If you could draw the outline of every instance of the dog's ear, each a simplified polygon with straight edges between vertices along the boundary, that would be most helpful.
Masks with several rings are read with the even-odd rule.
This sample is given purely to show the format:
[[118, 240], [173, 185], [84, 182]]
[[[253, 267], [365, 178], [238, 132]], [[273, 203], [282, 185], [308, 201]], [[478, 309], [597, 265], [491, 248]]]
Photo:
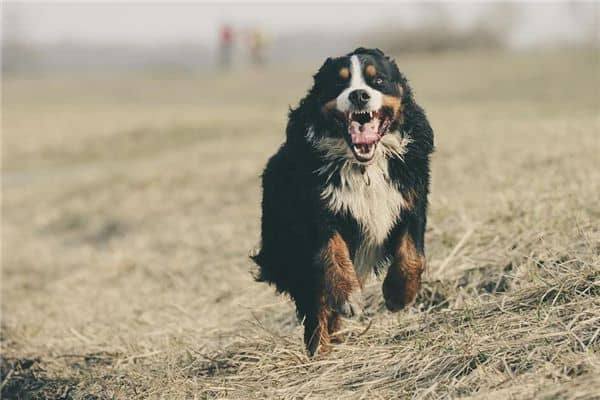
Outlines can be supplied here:
[[323, 89], [323, 87], [327, 82], [326, 75], [335, 59], [328, 57], [313, 76], [313, 84], [304, 98], [300, 100], [298, 107], [294, 108], [290, 108], [288, 116], [289, 120], [287, 131], [288, 138], [294, 138], [299, 135], [303, 136], [306, 132], [306, 128], [304, 124], [308, 119], [314, 119], [314, 111], [319, 107], [318, 103], [318, 99]]
[[316, 74], [313, 75], [313, 78], [315, 85], [321, 76], [322, 77], [328, 69], [333, 62], [333, 58], [329, 57], [328, 57], [319, 69]]
[[396, 62], [394, 58], [389, 56], [385, 56], [386, 60], [390, 63], [394, 80], [399, 81], [403, 78], [400, 72]]
[[319, 69], [313, 76], [313, 86], [310, 91], [310, 95], [317, 95], [321, 91], [322, 87], [326, 82], [326, 75], [330, 68], [333, 63], [334, 59], [330, 57], [328, 57]]

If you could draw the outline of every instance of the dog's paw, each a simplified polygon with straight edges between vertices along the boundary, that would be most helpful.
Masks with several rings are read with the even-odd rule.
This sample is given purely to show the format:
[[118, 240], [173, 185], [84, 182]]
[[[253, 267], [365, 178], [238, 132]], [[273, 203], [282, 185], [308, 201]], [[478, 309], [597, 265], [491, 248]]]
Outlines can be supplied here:
[[392, 295], [385, 299], [385, 305], [389, 312], [397, 312], [401, 310], [413, 301], [410, 299], [406, 298], [402, 295]]
[[343, 302], [336, 307], [336, 311], [345, 317], [350, 318], [357, 317], [362, 314], [363, 310], [363, 299], [362, 292], [359, 288], [350, 293], [347, 300]]
[[410, 305], [414, 302], [420, 285], [420, 279], [408, 280], [402, 278], [400, 279], [385, 279], [382, 289], [386, 307], [390, 312], [397, 312]]

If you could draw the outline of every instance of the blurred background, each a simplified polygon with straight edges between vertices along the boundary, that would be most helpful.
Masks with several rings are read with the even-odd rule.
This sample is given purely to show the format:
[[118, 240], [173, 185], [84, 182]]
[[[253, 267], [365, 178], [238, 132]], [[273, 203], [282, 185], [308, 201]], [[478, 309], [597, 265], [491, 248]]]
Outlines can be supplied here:
[[[434, 128], [437, 149], [433, 157], [429, 220], [426, 236], [428, 267], [417, 313], [385, 314], [377, 280], [366, 289], [368, 317], [377, 319], [367, 336], [342, 346], [332, 359], [340, 367], [360, 368], [366, 381], [381, 382], [384, 397], [416, 397], [414, 385], [441, 398], [503, 389], [520, 394], [581, 375], [581, 387], [598, 394], [598, 359], [576, 349], [587, 339], [597, 342], [597, 296], [575, 301], [569, 311], [536, 310], [544, 300], [535, 298], [526, 309], [517, 288], [540, 283], [534, 277], [546, 265], [554, 292], [545, 287], [527, 293], [566, 293], [561, 279], [552, 268], [597, 268], [599, 264], [600, 122], [600, 2], [474, 2], [322, 3], [30, 2], [2, 1], [2, 322], [0, 369], [3, 398], [194, 398], [248, 398], [252, 386], [257, 398], [307, 397], [354, 387], [356, 370], [337, 376], [330, 392], [320, 379], [331, 375], [327, 363], [304, 369], [301, 334], [289, 301], [253, 281], [247, 253], [259, 241], [261, 169], [283, 140], [289, 106], [295, 106], [312, 84], [312, 76], [327, 56], [343, 55], [359, 46], [376, 46], [395, 58]], [[420, 375], [432, 365], [419, 352], [398, 360], [387, 356], [402, 354], [390, 338], [425, 312], [434, 325], [430, 356], [444, 361], [458, 342], [471, 355], [471, 344], [494, 338], [479, 379], [463, 372], [484, 361], [465, 358], [465, 365]], [[497, 313], [476, 325], [468, 344], [462, 331], [435, 310], [496, 301], [494, 296], [515, 296], [520, 315]], [[346, 364], [347, 354], [370, 356], [371, 351], [355, 351], [376, 344], [390, 365], [366, 360]], [[575, 335], [571, 317], [592, 314], [584, 334]], [[502, 347], [497, 328], [512, 325], [515, 343]], [[417, 352], [424, 346], [420, 335], [407, 334], [405, 350]], [[553, 341], [533, 356], [536, 339], [560, 337], [561, 349]], [[568, 326], [567, 336], [557, 336], [554, 326]], [[252, 359], [277, 366], [265, 372]], [[351, 332], [363, 332], [365, 325], [349, 323]], [[204, 356], [226, 348], [234, 359], [226, 355]], [[577, 279], [576, 293], [598, 293], [583, 288]], [[368, 385], [363, 385], [363, 398], [373, 398]]]
[[239, 3], [217, 4], [213, 3], [99, 2], [26, 2], [22, 3], [7, 1], [3, 8], [3, 39], [4, 73], [64, 71], [149, 70], [197, 71], [216, 68], [223, 60], [224, 47], [231, 47], [231, 64], [239, 67], [259, 62], [282, 64], [318, 62], [327, 56], [346, 52], [358, 43], [383, 47], [390, 53], [425, 52], [439, 52], [486, 48], [525, 51], [535, 48], [595, 46], [598, 41], [598, 2], [567, 1], [549, 2], [458, 2], [344, 3]]

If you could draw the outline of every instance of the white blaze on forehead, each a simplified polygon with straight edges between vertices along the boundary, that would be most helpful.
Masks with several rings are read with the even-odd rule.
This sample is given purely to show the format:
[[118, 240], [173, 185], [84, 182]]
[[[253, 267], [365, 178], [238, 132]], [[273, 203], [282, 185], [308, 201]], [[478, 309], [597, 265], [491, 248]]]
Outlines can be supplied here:
[[349, 94], [353, 91], [359, 89], [363, 89], [370, 95], [370, 99], [365, 108], [368, 111], [377, 111], [382, 105], [382, 93], [367, 85], [364, 79], [363, 73], [360, 61], [357, 55], [353, 55], [350, 59], [351, 64], [350, 68], [351, 78], [349, 87], [340, 93], [336, 99], [336, 107], [339, 111], [346, 112], [351, 111], [354, 107], [349, 99]]
[[360, 61], [357, 55], [353, 55], [351, 58], [351, 87], [361, 87], [366, 85], [362, 72]]

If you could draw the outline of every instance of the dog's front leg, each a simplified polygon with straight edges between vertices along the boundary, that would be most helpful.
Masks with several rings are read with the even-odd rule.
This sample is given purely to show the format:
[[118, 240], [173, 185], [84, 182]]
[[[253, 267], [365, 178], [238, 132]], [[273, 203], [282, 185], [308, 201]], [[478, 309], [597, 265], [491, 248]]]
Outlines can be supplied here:
[[347, 317], [353, 317], [359, 315], [362, 311], [362, 299], [361, 286], [354, 269], [347, 244], [339, 233], [335, 232], [322, 249], [318, 256], [318, 261], [321, 267], [320, 282], [318, 286], [316, 306], [313, 315], [307, 315], [305, 322], [305, 341], [309, 354], [314, 354], [320, 347], [322, 351], [328, 351], [330, 342], [330, 335], [340, 328], [340, 315]]
[[386, 306], [390, 311], [395, 312], [412, 303], [415, 299], [421, 284], [421, 275], [425, 268], [425, 257], [423, 253], [423, 249], [415, 245], [415, 239], [409, 230], [403, 234], [399, 239], [396, 245], [394, 259], [390, 267], [384, 280], [382, 288]]

